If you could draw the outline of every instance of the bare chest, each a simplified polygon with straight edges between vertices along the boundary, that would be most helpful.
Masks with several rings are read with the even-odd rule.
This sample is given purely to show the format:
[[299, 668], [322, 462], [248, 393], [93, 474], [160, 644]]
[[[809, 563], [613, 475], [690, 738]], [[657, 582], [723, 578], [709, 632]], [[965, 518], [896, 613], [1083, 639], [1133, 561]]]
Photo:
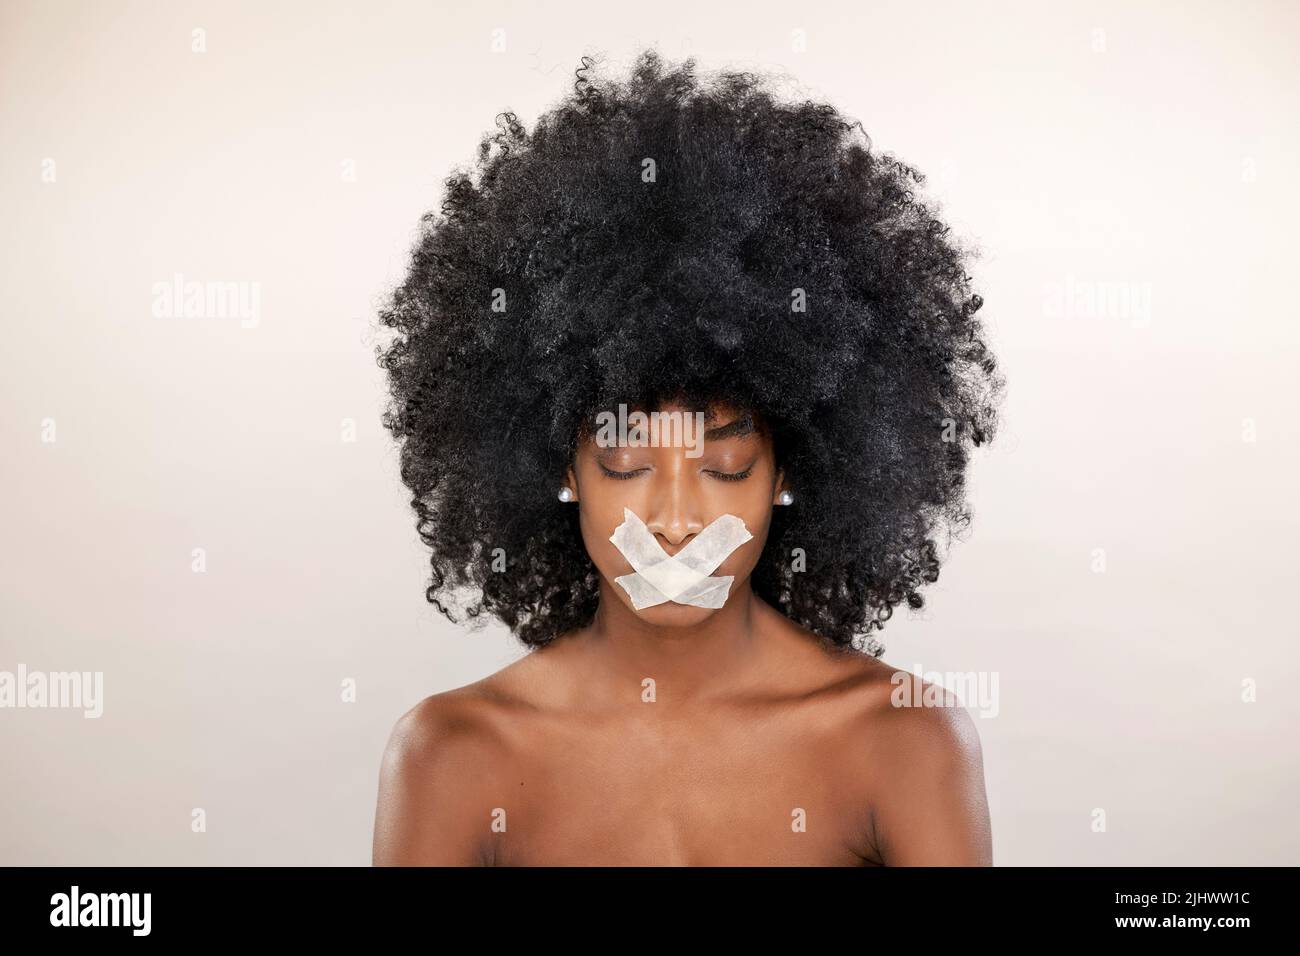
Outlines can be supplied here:
[[633, 726], [602, 734], [556, 734], [536, 740], [530, 753], [516, 762], [514, 776], [498, 781], [499, 805], [493, 808], [493, 827], [486, 854], [498, 865], [571, 865], [736, 866], [862, 865], [866, 863], [868, 814], [860, 788], [837, 761], [833, 746], [816, 734], [760, 723], [723, 732], [681, 728], [670, 734]]

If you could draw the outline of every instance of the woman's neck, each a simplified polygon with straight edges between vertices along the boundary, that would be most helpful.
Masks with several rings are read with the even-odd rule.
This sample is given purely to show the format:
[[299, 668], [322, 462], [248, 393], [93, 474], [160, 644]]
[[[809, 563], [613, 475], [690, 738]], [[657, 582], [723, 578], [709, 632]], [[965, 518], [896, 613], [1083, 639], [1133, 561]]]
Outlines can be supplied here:
[[598, 682], [612, 705], [623, 699], [631, 705], [643, 703], [649, 679], [656, 699], [685, 704], [727, 699], [765, 680], [773, 627], [772, 617], [780, 615], [752, 592], [748, 580], [734, 588], [725, 605], [696, 625], [682, 627], [656, 626], [639, 617], [602, 583], [601, 602], [592, 623], [573, 646], [583, 659], [582, 669], [588, 681]]

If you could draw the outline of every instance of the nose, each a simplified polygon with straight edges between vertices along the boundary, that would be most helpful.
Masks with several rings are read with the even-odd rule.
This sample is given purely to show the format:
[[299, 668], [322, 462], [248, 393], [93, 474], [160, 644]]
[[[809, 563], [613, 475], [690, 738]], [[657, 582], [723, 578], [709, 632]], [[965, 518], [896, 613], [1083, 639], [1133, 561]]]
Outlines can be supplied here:
[[695, 495], [691, 494], [681, 469], [672, 469], [657, 475], [651, 494], [649, 513], [645, 518], [647, 529], [661, 539], [661, 543], [672, 553], [700, 531], [704, 526], [695, 501]]

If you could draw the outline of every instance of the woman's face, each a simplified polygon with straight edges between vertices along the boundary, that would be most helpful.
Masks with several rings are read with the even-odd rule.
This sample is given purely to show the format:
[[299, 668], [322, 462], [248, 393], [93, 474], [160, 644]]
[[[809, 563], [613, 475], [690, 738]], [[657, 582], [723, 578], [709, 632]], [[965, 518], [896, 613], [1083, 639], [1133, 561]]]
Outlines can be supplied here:
[[[692, 627], [715, 613], [716, 609], [669, 601], [636, 610], [628, 591], [614, 580], [635, 571], [626, 556], [609, 538], [625, 520], [624, 508], [634, 513], [667, 554], [676, 555], [722, 514], [740, 517], [752, 538], [732, 551], [711, 574], [734, 576], [727, 598], [728, 603], [746, 583], [763, 550], [776, 498], [784, 488], [776, 466], [771, 438], [735, 409], [719, 405], [705, 421], [703, 435], [653, 447], [609, 444], [609, 430], [601, 441], [593, 434], [580, 443], [567, 483], [575, 492], [585, 546], [604, 583], [603, 593], [611, 593], [646, 623], [669, 627]], [[670, 404], [657, 411], [678, 413], [694, 427], [696, 410]]]

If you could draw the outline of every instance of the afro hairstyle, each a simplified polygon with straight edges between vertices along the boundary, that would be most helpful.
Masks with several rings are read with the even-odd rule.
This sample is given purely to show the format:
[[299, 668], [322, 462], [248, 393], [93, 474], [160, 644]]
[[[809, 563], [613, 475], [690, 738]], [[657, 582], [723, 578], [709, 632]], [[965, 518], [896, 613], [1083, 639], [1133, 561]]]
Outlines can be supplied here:
[[992, 439], [1004, 380], [986, 343], [966, 263], [974, 256], [914, 193], [925, 176], [891, 155], [877, 153], [862, 126], [823, 102], [784, 102], [758, 74], [728, 71], [700, 77], [694, 57], [673, 65], [644, 49], [625, 79], [607, 79], [596, 58], [583, 56], [571, 92], [527, 130], [513, 112], [503, 112], [480, 142], [475, 163], [447, 177], [440, 210], [424, 213], [404, 276], [378, 309], [386, 338], [376, 351], [391, 391], [382, 421], [399, 445], [400, 472], [433, 567], [425, 598], [454, 623], [493, 615], [532, 648], [590, 623], [598, 603], [599, 578], [582, 542], [575, 508], [558, 503], [556, 492], [593, 415], [623, 402], [652, 408], [671, 398], [698, 408], [740, 407], [764, 422], [797, 505], [774, 509], [769, 538], [751, 579], [753, 592], [826, 641], [879, 657], [884, 648], [875, 635], [900, 602], [922, 608], [921, 588], [939, 577], [939, 532], [951, 539], [971, 522], [963, 486], [970, 448]]

